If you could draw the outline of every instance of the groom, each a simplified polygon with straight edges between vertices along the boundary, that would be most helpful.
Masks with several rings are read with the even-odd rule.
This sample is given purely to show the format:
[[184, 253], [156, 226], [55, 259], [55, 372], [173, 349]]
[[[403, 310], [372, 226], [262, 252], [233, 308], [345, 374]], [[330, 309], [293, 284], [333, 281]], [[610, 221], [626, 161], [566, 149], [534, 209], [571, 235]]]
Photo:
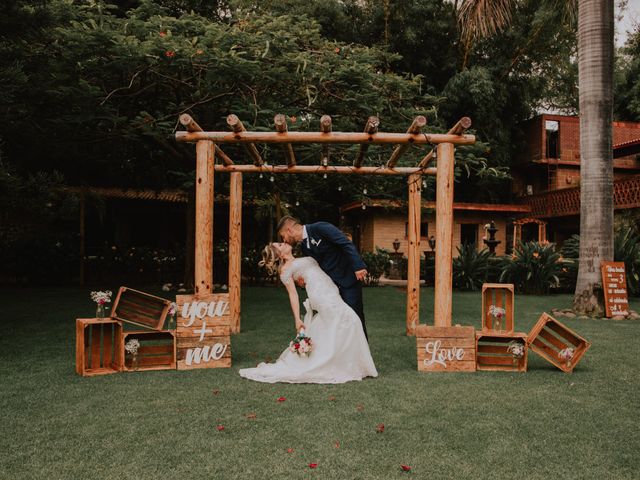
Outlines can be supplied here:
[[301, 243], [303, 254], [314, 258], [323, 270], [333, 281], [337, 285], [341, 297], [356, 313], [360, 318], [365, 336], [368, 340], [362, 298], [362, 282], [367, 274], [366, 265], [353, 244], [338, 227], [326, 222], [320, 222], [303, 225], [296, 219], [290, 216], [283, 216], [278, 225], [278, 232], [284, 242], [291, 244]]

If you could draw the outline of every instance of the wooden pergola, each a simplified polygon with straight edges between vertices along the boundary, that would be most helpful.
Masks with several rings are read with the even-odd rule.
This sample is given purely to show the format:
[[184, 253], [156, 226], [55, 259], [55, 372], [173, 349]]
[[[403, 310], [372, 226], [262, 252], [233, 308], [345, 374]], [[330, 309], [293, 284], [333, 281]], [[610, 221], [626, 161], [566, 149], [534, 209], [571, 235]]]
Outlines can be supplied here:
[[[475, 144], [475, 137], [464, 133], [471, 125], [471, 120], [465, 116], [445, 134], [423, 133], [427, 118], [417, 115], [405, 133], [378, 132], [379, 121], [378, 117], [369, 117], [362, 132], [333, 132], [331, 116], [325, 115], [321, 118], [319, 132], [289, 132], [285, 115], [279, 114], [274, 117], [275, 132], [248, 132], [237, 115], [230, 114], [226, 120], [231, 131], [204, 131], [189, 114], [182, 114], [179, 121], [187, 130], [176, 132], [176, 141], [196, 143], [196, 196], [195, 295], [212, 294], [213, 282], [213, 226], [214, 172], [230, 172], [229, 261], [229, 298], [233, 333], [240, 331], [241, 235], [242, 173], [297, 174], [383, 175], [408, 175], [408, 271], [406, 325], [407, 335], [413, 335], [419, 323], [420, 239], [422, 175], [436, 176], [436, 238], [434, 320], [435, 326], [451, 326], [452, 302], [452, 246], [453, 224], [454, 146]], [[329, 160], [330, 144], [359, 144], [359, 150], [352, 165], [330, 165]], [[318, 165], [299, 165], [296, 160], [294, 144], [322, 144], [320, 159]], [[384, 166], [363, 166], [365, 155], [371, 144], [396, 145]], [[266, 165], [256, 147], [256, 143], [277, 144], [282, 145], [287, 165]], [[397, 167], [397, 162], [411, 145], [436, 145], [413, 167]], [[237, 164], [220, 148], [219, 144], [243, 144], [254, 164]], [[437, 168], [428, 165], [437, 157]]]

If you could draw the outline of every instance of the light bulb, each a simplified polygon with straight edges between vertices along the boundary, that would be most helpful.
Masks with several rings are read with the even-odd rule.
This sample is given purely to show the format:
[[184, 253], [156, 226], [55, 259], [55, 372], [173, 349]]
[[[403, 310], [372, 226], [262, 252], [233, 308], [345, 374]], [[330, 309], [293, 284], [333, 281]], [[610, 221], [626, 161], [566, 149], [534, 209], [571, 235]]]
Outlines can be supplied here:
[[323, 176], [324, 180], [325, 179], [327, 178], [327, 174], [325, 173]]
[[338, 186], [338, 191], [342, 191], [342, 186]]
[[362, 210], [366, 210], [366, 206], [363, 202], [362, 206]]
[[263, 174], [261, 173], [260, 172], [259, 178], [262, 179], [263, 178]]
[[295, 203], [296, 206], [299, 206], [300, 204], [299, 200], [298, 202], [297, 200]]
[[426, 181], [423, 181], [422, 184], [423, 188], [426, 188], [427, 186], [427, 185]]
[[363, 190], [363, 194], [366, 195], [367, 194], [367, 190], [366, 186]]
[[326, 167], [328, 164], [328, 160], [327, 158], [323, 158], [322, 164]]
[[273, 182], [275, 181], [275, 177], [273, 175], [270, 177], [270, 181]]

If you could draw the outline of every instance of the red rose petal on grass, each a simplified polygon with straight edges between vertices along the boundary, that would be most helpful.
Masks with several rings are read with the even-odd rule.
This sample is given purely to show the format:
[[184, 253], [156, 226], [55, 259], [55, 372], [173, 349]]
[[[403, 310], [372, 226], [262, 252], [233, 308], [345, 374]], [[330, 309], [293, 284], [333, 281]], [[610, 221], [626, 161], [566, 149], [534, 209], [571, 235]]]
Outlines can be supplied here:
[[282, 402], [286, 401], [286, 397], [281, 396], [281, 398], [280, 396], [277, 400], [278, 402]]
[[163, 37], [166, 36], [166, 32], [162, 31], [160, 33], [159, 31], [159, 36]]
[[335, 53], [339, 53], [340, 52], [340, 48], [338, 47], [337, 47], [334, 49]]
[[308, 466], [313, 469], [317, 468], [318, 464], [316, 463], [310, 463]]
[[401, 469], [406, 472], [407, 472], [411, 471], [411, 467], [407, 465], [401, 465]]
[[165, 56], [168, 58], [171, 58], [175, 56], [175, 51], [171, 50], [165, 52]]
[[378, 432], [376, 433], [383, 433], [385, 429], [385, 428], [384, 424], [380, 423], [382, 424], [377, 425], [376, 431]]
[[290, 448], [288, 448], [287, 451], [287, 453], [294, 453], [294, 449]]
[[335, 441], [334, 443], [334, 447], [336, 448], [340, 448], [340, 443], [339, 441]]
[[225, 429], [226, 428], [222, 425], [217, 425], [216, 428], [218, 431], [224, 431]]

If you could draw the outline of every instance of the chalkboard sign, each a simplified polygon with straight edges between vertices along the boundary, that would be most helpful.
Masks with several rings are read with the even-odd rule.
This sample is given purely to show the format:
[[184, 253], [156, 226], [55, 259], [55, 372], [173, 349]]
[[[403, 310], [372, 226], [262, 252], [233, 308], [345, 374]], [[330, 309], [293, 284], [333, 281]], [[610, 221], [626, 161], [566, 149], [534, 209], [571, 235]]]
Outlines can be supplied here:
[[606, 317], [620, 316], [624, 316], [628, 315], [628, 303], [627, 288], [625, 270], [625, 266], [623, 262], [602, 262], [601, 267], [605, 304], [605, 313]]

